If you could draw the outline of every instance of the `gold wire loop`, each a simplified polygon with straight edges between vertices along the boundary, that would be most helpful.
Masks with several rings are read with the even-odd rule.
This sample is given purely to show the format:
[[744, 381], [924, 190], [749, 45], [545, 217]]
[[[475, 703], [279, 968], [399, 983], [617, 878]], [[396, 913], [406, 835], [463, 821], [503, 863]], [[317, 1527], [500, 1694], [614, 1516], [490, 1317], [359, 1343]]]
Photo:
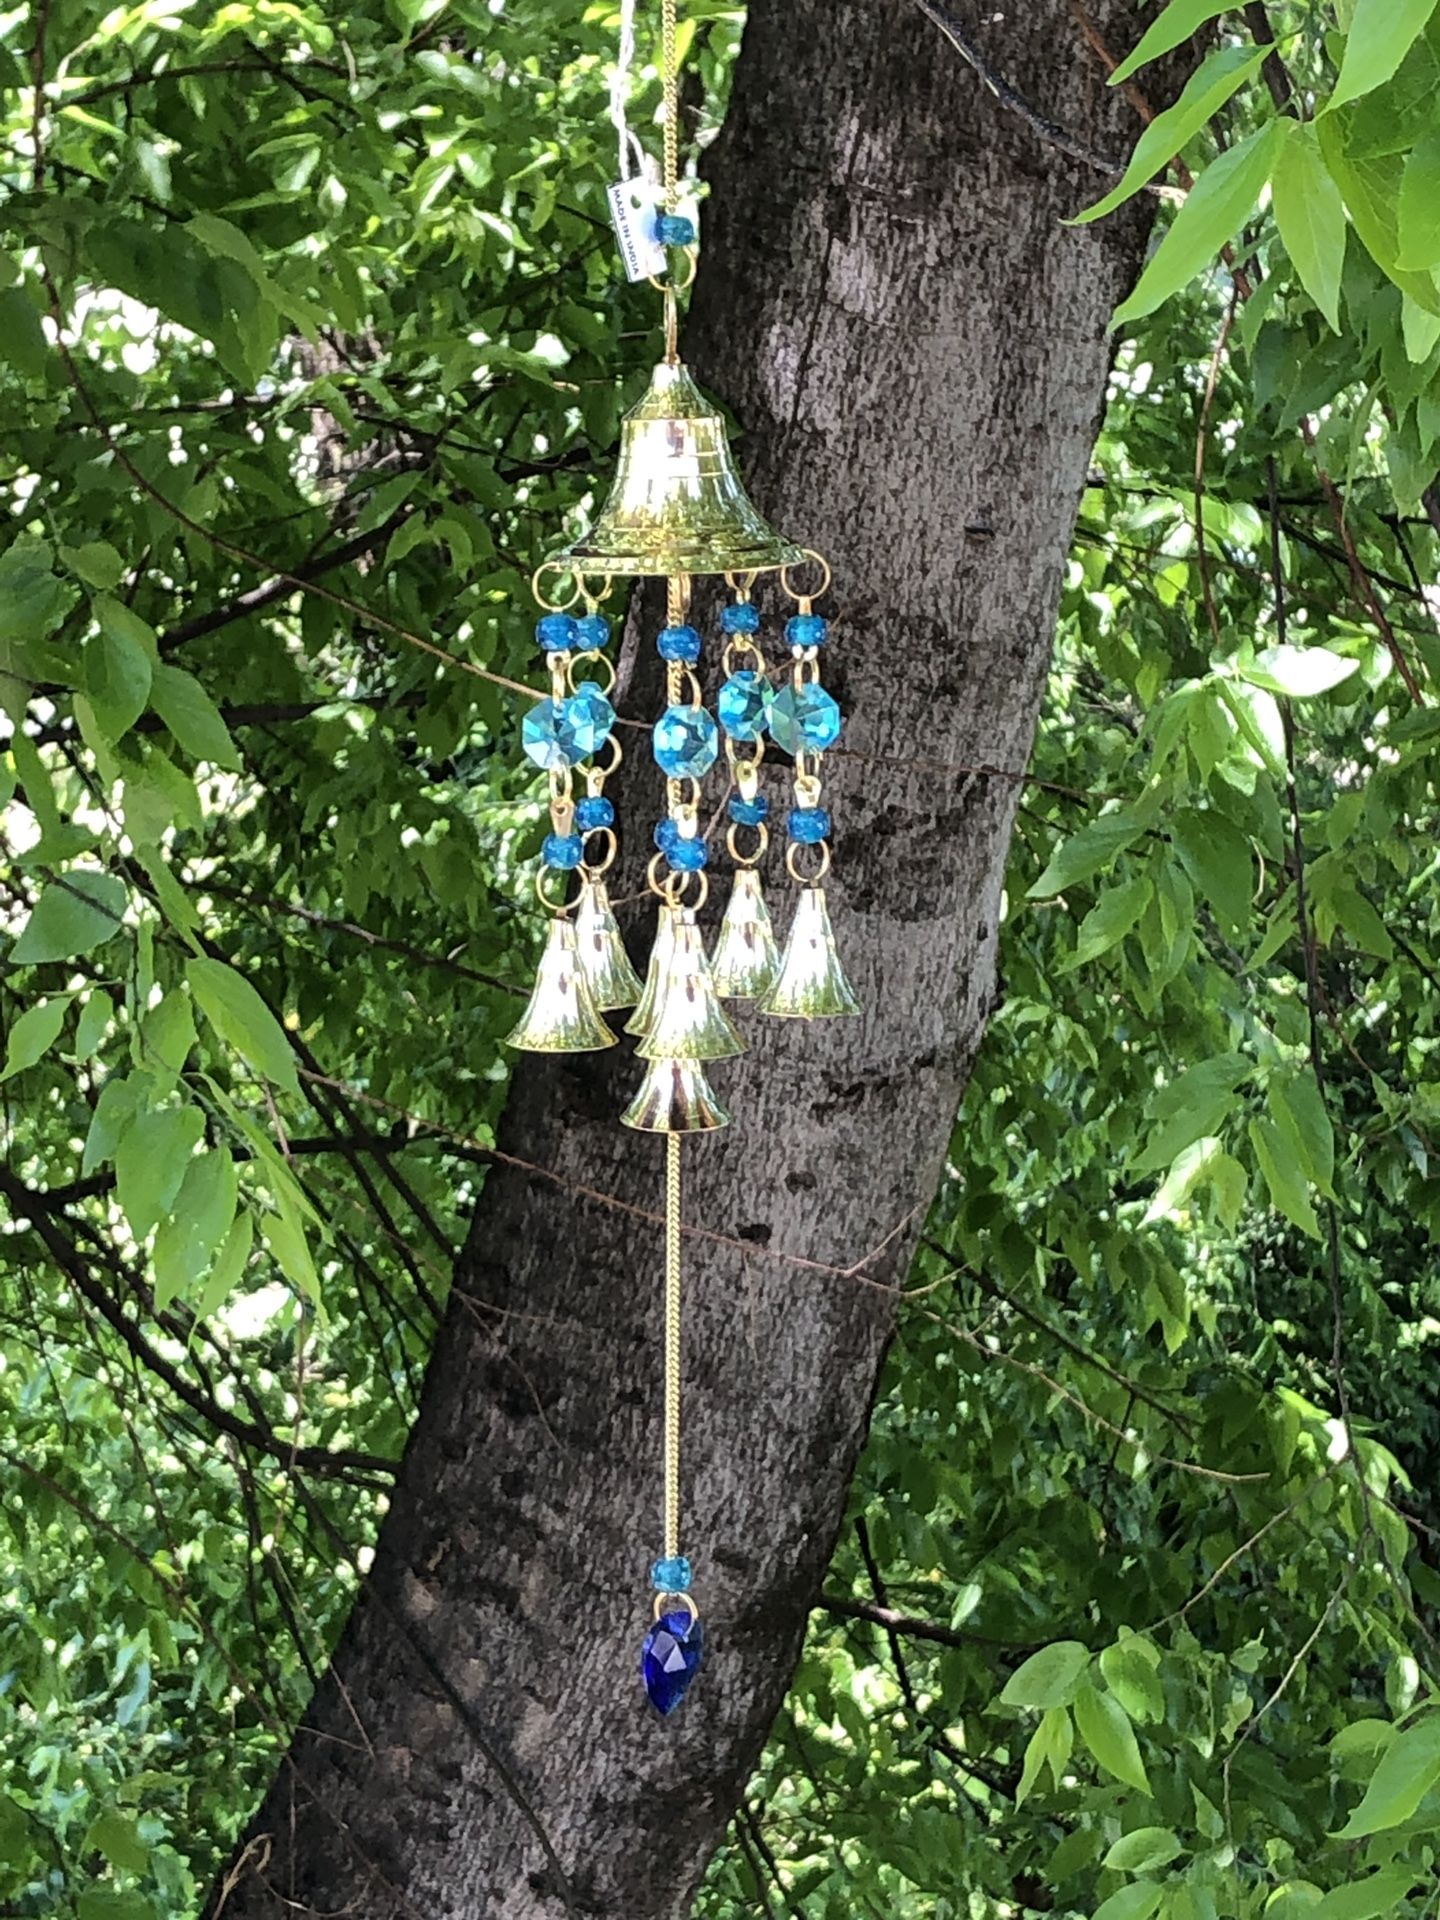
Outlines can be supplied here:
[[[597, 777], [601, 783], [616, 772], [624, 757], [623, 750], [618, 737], [618, 731], [613, 730], [602, 745], [610, 753], [608, 764], [595, 763], [587, 773], [587, 781], [594, 781]], [[592, 793], [598, 793], [601, 788], [597, 785], [589, 788]]]
[[[703, 907], [708, 897], [709, 883], [705, 871], [671, 870], [662, 877], [660, 870], [665, 856], [657, 851], [652, 857], [647, 868], [647, 883], [651, 890], [677, 909], [686, 907], [697, 912]], [[687, 904], [685, 896], [687, 885], [692, 879], [698, 883], [695, 901]]]
[[[576, 604], [582, 596], [581, 580], [565, 561], [549, 559], [541, 562], [532, 575], [531, 586], [532, 594], [537, 603], [547, 611], [566, 612]], [[559, 578], [570, 578], [573, 584], [569, 597], [559, 601], [548, 598], [542, 590], [541, 583], [543, 576], [553, 570]]]
[[680, 684], [689, 683], [688, 704], [697, 709], [703, 707], [703, 693], [697, 676], [691, 669], [682, 665], [678, 677]]
[[736, 651], [753, 659], [755, 671], [763, 674], [767, 669], [767, 663], [762, 650], [753, 638], [747, 635], [735, 635], [728, 638], [722, 657], [722, 669], [726, 676], [738, 671], [735, 657]]
[[[618, 841], [615, 831], [609, 827], [592, 828], [584, 835], [584, 856], [582, 860], [582, 872], [591, 879], [597, 879], [605, 874], [615, 863], [618, 851]], [[598, 835], [604, 835], [605, 847], [603, 857], [597, 862], [589, 858], [589, 844]]]
[[[655, 1595], [654, 1606], [654, 1619], [658, 1622], [666, 1612], [673, 1610], [674, 1603], [682, 1603], [690, 1615], [690, 1625], [692, 1629], [699, 1616], [699, 1609], [692, 1596], [687, 1592], [662, 1592]], [[671, 1135], [667, 1138], [678, 1142], [681, 1135]]]
[[[546, 911], [559, 918], [569, 917], [570, 905], [568, 898], [568, 870], [542, 865], [536, 874], [534, 883], [537, 897]], [[546, 884], [550, 877], [556, 875], [561, 879], [561, 894], [558, 901], [551, 899], [546, 891]]]
[[577, 665], [593, 663], [603, 667], [609, 677], [599, 684], [601, 693], [607, 696], [613, 689], [616, 679], [616, 668], [609, 656], [597, 649], [567, 654], [566, 681], [571, 692], [575, 691], [577, 685], [575, 676]]
[[605, 574], [598, 592], [591, 587], [587, 576], [582, 572], [577, 577], [579, 595], [585, 602], [588, 610], [594, 612], [609, 595], [613, 582], [613, 574]]
[[811, 875], [806, 875], [799, 870], [797, 859], [803, 843], [793, 842], [788, 846], [786, 856], [786, 867], [792, 879], [803, 885], [816, 885], [825, 879], [830, 872], [831, 858], [828, 841], [812, 843], [819, 855], [818, 871]]
[[678, 280], [673, 279], [669, 273], [664, 276], [649, 276], [649, 284], [660, 292], [668, 294], [686, 291], [694, 282], [698, 268], [698, 246], [690, 245], [682, 249], [686, 263], [685, 277]]
[[821, 569], [822, 576], [820, 584], [803, 593], [790, 580], [791, 566], [787, 565], [779, 569], [780, 580], [784, 590], [790, 597], [798, 602], [822, 597], [829, 588], [832, 580], [832, 572], [829, 564], [821, 554], [812, 549], [803, 549], [805, 560], [812, 562]]
[[567, 766], [563, 768], [550, 768], [547, 773], [547, 780], [549, 799], [552, 806], [570, 799], [573, 794], [572, 770]]
[[736, 865], [743, 867], [757, 866], [763, 859], [768, 848], [769, 840], [768, 829], [764, 822], [758, 823], [753, 829], [757, 836], [757, 844], [750, 854], [743, 854], [736, 843], [740, 824], [732, 822], [727, 829], [726, 842], [728, 852]]
[[727, 571], [724, 576], [726, 583], [741, 603], [749, 600], [754, 583], [758, 576], [757, 570], [743, 570], [737, 574]]

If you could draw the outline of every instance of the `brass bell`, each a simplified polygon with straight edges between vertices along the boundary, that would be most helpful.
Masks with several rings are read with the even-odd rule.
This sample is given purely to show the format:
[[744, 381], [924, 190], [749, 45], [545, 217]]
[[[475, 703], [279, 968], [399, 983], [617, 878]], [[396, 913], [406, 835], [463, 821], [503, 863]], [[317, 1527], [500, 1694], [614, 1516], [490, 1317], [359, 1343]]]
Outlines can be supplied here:
[[595, 1006], [601, 1012], [634, 1006], [641, 996], [641, 984], [623, 944], [604, 880], [585, 878], [575, 913], [575, 927], [579, 962]]
[[661, 987], [673, 948], [677, 911], [666, 899], [659, 907], [656, 932], [652, 945], [645, 982], [640, 999], [625, 1027], [626, 1033], [643, 1036], [648, 1033]]
[[634, 1099], [622, 1116], [623, 1124], [636, 1130], [659, 1133], [679, 1133], [714, 1130], [729, 1124], [730, 1115], [716, 1097], [707, 1080], [701, 1061], [663, 1056], [647, 1063], [646, 1075]]
[[616, 476], [609, 494], [588, 534], [556, 558], [590, 576], [680, 575], [742, 573], [799, 563], [804, 552], [771, 529], [752, 504], [735, 469], [723, 416], [704, 398], [685, 366], [678, 363], [662, 363], [655, 368], [648, 391], [624, 419]]
[[694, 913], [687, 910], [674, 914], [671, 947], [658, 986], [653, 1012], [636, 1054], [647, 1060], [671, 1059], [707, 1060], [731, 1057], [744, 1051], [744, 1043], [717, 996], [711, 977], [702, 937]]
[[761, 1012], [784, 1017], [805, 1018], [860, 1014], [862, 1010], [847, 980], [836, 949], [823, 887], [814, 884], [801, 887], [778, 975], [771, 990], [760, 1003]]
[[716, 991], [725, 999], [752, 999], [764, 995], [773, 984], [779, 969], [779, 954], [758, 871], [753, 867], [738, 867], [710, 964]]
[[517, 1049], [545, 1053], [596, 1051], [618, 1043], [596, 1008], [579, 961], [575, 926], [567, 919], [558, 916], [552, 919], [530, 999], [516, 1027], [506, 1037], [506, 1044]]

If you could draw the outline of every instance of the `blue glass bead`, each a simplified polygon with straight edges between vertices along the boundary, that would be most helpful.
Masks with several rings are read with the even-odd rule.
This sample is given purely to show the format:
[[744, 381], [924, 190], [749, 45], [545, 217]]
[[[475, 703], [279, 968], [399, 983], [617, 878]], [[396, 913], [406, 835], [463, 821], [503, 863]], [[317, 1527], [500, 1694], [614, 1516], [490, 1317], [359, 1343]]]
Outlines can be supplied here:
[[767, 729], [770, 708], [775, 692], [766, 677], [755, 670], [745, 669], [734, 673], [721, 687], [717, 702], [717, 710], [721, 724], [732, 739], [748, 743], [758, 739]]
[[561, 870], [572, 870], [580, 865], [583, 853], [582, 839], [578, 833], [563, 835], [552, 833], [545, 837], [542, 849], [542, 860], [546, 866]]
[[668, 817], [658, 822], [654, 832], [654, 842], [672, 868], [679, 871], [699, 871], [706, 866], [708, 858], [708, 845], [698, 834], [688, 837], [682, 834], [677, 823]]
[[827, 809], [817, 806], [791, 808], [788, 817], [788, 830], [791, 839], [802, 844], [815, 844], [828, 838], [831, 830], [831, 818]]
[[700, 634], [691, 626], [682, 625], [664, 628], [657, 638], [657, 646], [661, 657], [667, 661], [692, 665], [700, 659], [702, 643]]
[[714, 721], [704, 708], [685, 704], [670, 706], [655, 724], [653, 731], [654, 757], [662, 772], [673, 778], [701, 778], [715, 762], [718, 754], [718, 731]]
[[842, 722], [838, 704], [824, 688], [810, 682], [798, 690], [791, 684], [778, 693], [772, 705], [770, 716], [770, 731], [777, 744], [787, 753], [820, 752], [834, 745], [840, 735]]
[[534, 703], [522, 722], [522, 744], [525, 755], [537, 766], [548, 771], [564, 769], [574, 763], [570, 738], [564, 727], [565, 703], [551, 699], [544, 699]]
[[582, 833], [613, 826], [616, 816], [613, 802], [606, 796], [586, 796], [577, 803], [575, 813], [576, 826]]
[[572, 761], [590, 756], [601, 748], [613, 729], [616, 717], [613, 707], [598, 684], [593, 682], [582, 682], [564, 703], [560, 729], [562, 741], [568, 746]]
[[767, 818], [770, 810], [768, 798], [758, 792], [753, 798], [747, 799], [739, 795], [733, 795], [729, 802], [729, 816], [736, 824], [758, 828]]
[[535, 632], [537, 641], [545, 651], [567, 651], [577, 646], [577, 623], [571, 615], [561, 612], [551, 612], [546, 614], [537, 622]]
[[586, 615], [575, 622], [576, 634], [576, 643], [582, 650], [600, 650], [607, 645], [611, 637], [611, 622], [607, 616], [597, 612]]
[[657, 218], [655, 226], [656, 239], [664, 247], [685, 247], [695, 244], [696, 232], [693, 221], [687, 216], [670, 213], [664, 213]]
[[823, 645], [826, 639], [829, 624], [823, 616], [811, 613], [794, 615], [786, 623], [785, 638], [792, 647], [807, 648]]
[[752, 602], [737, 602], [724, 606], [721, 615], [721, 630], [728, 635], [752, 635], [759, 630], [761, 623], [759, 610]]
[[675, 1594], [689, 1592], [692, 1580], [692, 1565], [686, 1556], [658, 1558], [652, 1565], [650, 1572], [653, 1585], [656, 1591], [665, 1594]]
[[686, 1608], [678, 1608], [663, 1614], [646, 1635], [642, 1649], [641, 1672], [646, 1691], [651, 1703], [662, 1716], [667, 1716], [681, 1703], [702, 1662], [704, 1637], [701, 1622]]

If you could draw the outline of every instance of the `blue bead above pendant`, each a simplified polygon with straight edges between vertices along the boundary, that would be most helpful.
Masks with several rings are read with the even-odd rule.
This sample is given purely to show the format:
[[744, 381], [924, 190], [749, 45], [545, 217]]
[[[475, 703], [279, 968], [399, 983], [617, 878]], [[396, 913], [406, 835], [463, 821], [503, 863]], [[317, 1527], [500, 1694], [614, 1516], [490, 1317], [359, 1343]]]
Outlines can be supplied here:
[[703, 1655], [704, 1636], [701, 1622], [692, 1608], [676, 1608], [662, 1613], [645, 1637], [642, 1651], [641, 1670], [646, 1692], [652, 1704], [662, 1716], [668, 1716], [679, 1706], [699, 1669]]

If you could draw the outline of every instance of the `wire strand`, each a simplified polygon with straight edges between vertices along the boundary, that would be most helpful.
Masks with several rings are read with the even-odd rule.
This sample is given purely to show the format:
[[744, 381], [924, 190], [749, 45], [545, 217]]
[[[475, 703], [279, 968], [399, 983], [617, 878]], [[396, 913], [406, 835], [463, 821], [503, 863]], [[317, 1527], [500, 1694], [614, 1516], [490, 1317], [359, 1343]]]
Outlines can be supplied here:
[[665, 1358], [664, 1552], [667, 1559], [678, 1557], [680, 1549], [681, 1400], [681, 1361], [682, 1135], [671, 1132], [666, 1137]]

